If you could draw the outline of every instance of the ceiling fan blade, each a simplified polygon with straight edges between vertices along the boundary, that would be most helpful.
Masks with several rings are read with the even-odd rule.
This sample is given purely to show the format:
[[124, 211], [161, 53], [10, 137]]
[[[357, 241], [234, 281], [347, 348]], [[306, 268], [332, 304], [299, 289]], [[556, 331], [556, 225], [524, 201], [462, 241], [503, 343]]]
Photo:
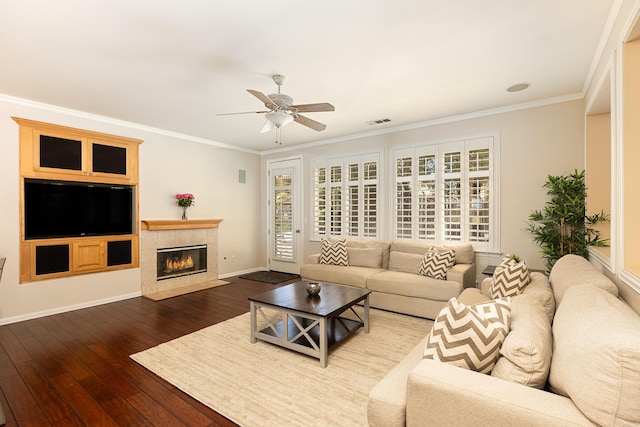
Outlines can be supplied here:
[[274, 127], [273, 123], [270, 120], [266, 120], [263, 126], [260, 131], [260, 133], [267, 133], [271, 131]]
[[299, 112], [316, 112], [335, 111], [335, 107], [329, 103], [316, 103], [314, 104], [310, 104], [292, 105], [291, 108], [294, 109], [294, 108]]
[[322, 131], [326, 129], [326, 125], [322, 123], [316, 121], [304, 116], [298, 115], [294, 116], [294, 121], [317, 131]]
[[255, 90], [247, 89], [247, 91], [256, 97], [264, 103], [266, 107], [270, 109], [274, 109], [276, 107], [271, 99], [267, 96], [261, 92]]
[[230, 115], [249, 114], [261, 114], [271, 112], [269, 111], [253, 111], [249, 112], [243, 112], [225, 113], [218, 113], [214, 115], [216, 116], [225, 116]]

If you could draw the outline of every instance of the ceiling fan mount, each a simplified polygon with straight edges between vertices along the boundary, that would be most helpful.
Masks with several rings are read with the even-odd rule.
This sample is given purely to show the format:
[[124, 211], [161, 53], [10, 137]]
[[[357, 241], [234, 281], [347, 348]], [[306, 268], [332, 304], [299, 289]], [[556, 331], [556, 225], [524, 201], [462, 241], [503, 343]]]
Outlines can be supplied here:
[[[268, 110], [243, 113], [235, 113], [217, 114], [219, 115], [242, 114], [254, 113], [265, 114], [266, 121], [260, 132], [270, 132], [275, 126], [277, 133], [284, 126], [293, 121], [317, 131], [321, 131], [326, 129], [326, 125], [299, 114], [301, 112], [318, 112], [335, 111], [335, 107], [329, 103], [301, 104], [295, 105], [292, 97], [281, 92], [281, 87], [285, 80], [285, 76], [278, 74], [273, 74], [272, 78], [278, 89], [277, 93], [266, 95], [259, 91], [248, 89], [246, 90], [262, 102]], [[278, 136], [276, 143], [281, 143]]]

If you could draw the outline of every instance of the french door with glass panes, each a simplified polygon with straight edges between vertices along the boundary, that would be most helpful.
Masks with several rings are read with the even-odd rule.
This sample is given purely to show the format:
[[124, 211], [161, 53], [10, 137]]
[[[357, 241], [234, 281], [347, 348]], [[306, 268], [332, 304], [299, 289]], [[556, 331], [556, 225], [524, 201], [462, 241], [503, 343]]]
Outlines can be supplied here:
[[302, 211], [300, 205], [302, 198], [301, 192], [302, 186], [302, 181], [300, 177], [301, 159], [297, 158], [288, 160], [269, 162], [268, 167], [269, 181], [268, 210], [269, 224], [268, 228], [269, 236], [269, 270], [299, 274], [302, 255], [302, 246], [301, 219]]

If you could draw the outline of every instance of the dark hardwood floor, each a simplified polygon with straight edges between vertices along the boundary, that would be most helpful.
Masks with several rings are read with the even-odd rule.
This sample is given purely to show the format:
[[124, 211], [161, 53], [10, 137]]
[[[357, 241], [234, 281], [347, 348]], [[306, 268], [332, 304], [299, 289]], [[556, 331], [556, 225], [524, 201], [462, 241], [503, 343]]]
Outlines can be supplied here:
[[7, 325], [0, 327], [0, 400], [9, 426], [133, 426], [144, 425], [167, 426], [235, 426], [235, 424], [158, 377], [130, 359], [129, 355], [228, 319], [249, 311], [248, 296], [279, 286], [235, 278], [224, 279], [232, 284], [155, 302], [141, 297]]

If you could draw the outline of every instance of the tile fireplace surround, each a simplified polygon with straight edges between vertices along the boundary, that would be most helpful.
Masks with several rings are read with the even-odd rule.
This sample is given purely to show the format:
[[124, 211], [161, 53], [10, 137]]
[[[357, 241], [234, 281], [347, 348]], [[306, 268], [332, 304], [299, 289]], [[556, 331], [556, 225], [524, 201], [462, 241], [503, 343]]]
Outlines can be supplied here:
[[[142, 295], [153, 299], [160, 299], [164, 296], [172, 296], [218, 285], [222, 281], [218, 281], [218, 226], [222, 219], [199, 219], [195, 220], [141, 220], [141, 235], [140, 239], [141, 253], [140, 257], [141, 277], [141, 289]], [[157, 280], [157, 249], [207, 244], [207, 271], [163, 280]]]

